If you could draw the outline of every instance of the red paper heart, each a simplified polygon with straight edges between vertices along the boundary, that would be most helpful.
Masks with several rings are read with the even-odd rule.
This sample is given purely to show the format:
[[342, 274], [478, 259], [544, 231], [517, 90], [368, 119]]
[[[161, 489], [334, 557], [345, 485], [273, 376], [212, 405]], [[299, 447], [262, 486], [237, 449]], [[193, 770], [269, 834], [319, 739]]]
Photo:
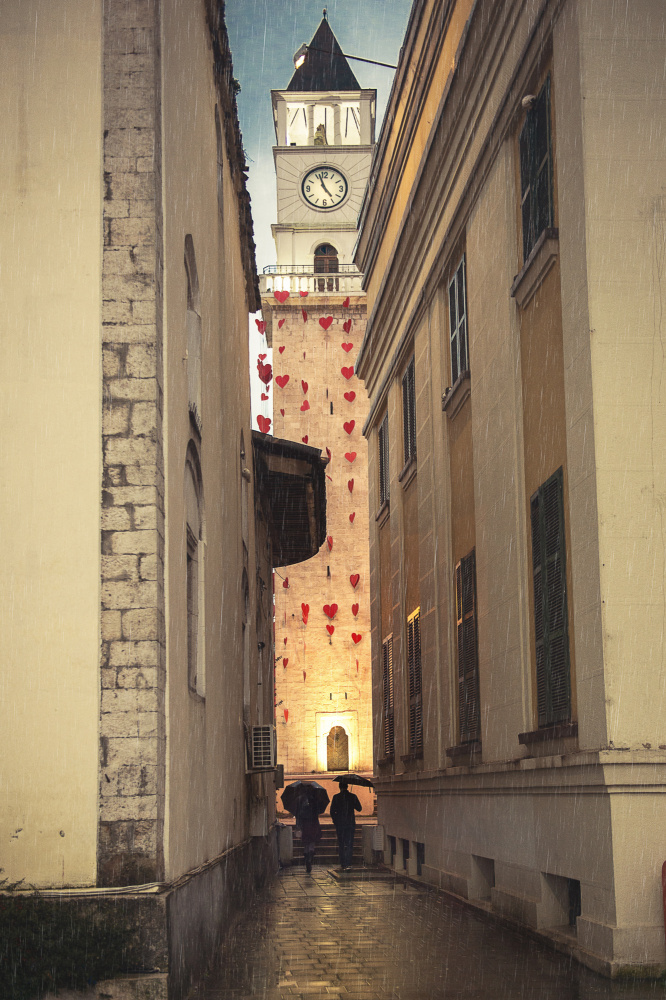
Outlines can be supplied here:
[[262, 401], [266, 401], [269, 399], [269, 395], [264, 393], [261, 393], [261, 399]]
[[285, 410], [282, 408], [280, 408], [280, 413], [283, 418], [285, 414]]
[[353, 588], [355, 589], [360, 579], [360, 574], [352, 574], [350, 577], [350, 582]]
[[284, 640], [284, 642], [285, 647], [288, 641], [288, 637], [285, 636], [283, 642]]
[[349, 402], [353, 402], [355, 399], [356, 394], [355, 391], [344, 392], [344, 398]]
[[326, 453], [329, 460], [330, 462], [331, 458], [331, 452], [329, 448], [327, 446], [326, 448]]
[[353, 523], [355, 518], [355, 512], [353, 512], [349, 515], [349, 519], [351, 523]]
[[348, 380], [353, 376], [354, 372], [353, 367], [342, 367], [341, 372], [344, 378]]
[[350, 319], [346, 320], [343, 324], [343, 329], [346, 334], [350, 332], [352, 325], [352, 320]]
[[352, 610], [352, 614], [356, 617], [358, 614], [359, 608], [359, 604], [357, 603], [352, 605], [351, 610]]
[[331, 535], [327, 536], [327, 542], [329, 550], [330, 551], [332, 551], [333, 543], [333, 538]]
[[332, 483], [333, 481], [333, 480], [331, 476], [327, 474], [326, 478], [328, 478]]
[[319, 323], [322, 328], [327, 331], [331, 325], [333, 321], [333, 316], [326, 316], [328, 317], [323, 317], [319, 319]]
[[310, 406], [308, 401], [306, 398], [301, 405], [300, 409], [301, 411], [305, 411], [309, 410]]
[[307, 297], [309, 293], [307, 292], [309, 291], [299, 291], [300, 298], [301, 297]]
[[303, 679], [305, 683], [306, 677], [307, 675], [305, 670], [303, 670]]
[[[278, 321], [278, 329], [281, 329], [285, 322], [285, 318], [283, 318]], [[284, 348], [281, 349], [281, 350], [282, 351]]]
[[289, 660], [289, 658], [287, 657], [283, 657], [283, 667], [287, 667]]
[[352, 633], [351, 636], [354, 643], [354, 644], [358, 644], [361, 640], [362, 638], [362, 634]]
[[309, 605], [304, 603], [301, 604], [302, 611], [303, 623], [307, 625], [307, 621], [309, 612]]
[[345, 352], [349, 353], [353, 347], [354, 346], [352, 342], [344, 342], [340, 345]]
[[255, 319], [255, 323], [260, 334], [264, 334], [266, 327], [266, 321], [262, 320]]
[[287, 373], [284, 375], [276, 376], [275, 380], [279, 387], [283, 390], [289, 381], [290, 377]]
[[283, 588], [287, 589], [289, 586], [289, 579], [288, 577], [283, 580]]
[[343, 423], [343, 428], [349, 436], [353, 432], [355, 425], [355, 421], [351, 420]]
[[302, 442], [306, 444], [308, 444], [309, 437], [310, 436], [306, 435], [302, 437]]
[[350, 298], [348, 295], [343, 302], [342, 305], [344, 308], [348, 308], [350, 304]]
[[333, 619], [338, 609], [338, 604], [327, 605], [329, 604], [323, 606], [323, 610], [326, 615], [331, 619]]
[[265, 353], [263, 353], [258, 355], [259, 360], [264, 361], [267, 356]]
[[289, 298], [290, 291], [284, 290], [282, 291], [274, 291], [274, 296], [278, 302], [283, 303]]
[[332, 636], [335, 630], [335, 626], [331, 624], [327, 624], [326, 627], [328, 633]]
[[269, 432], [271, 424], [271, 419], [262, 415], [257, 415], [257, 424], [259, 429], [261, 433], [265, 434]]
[[347, 452], [349, 453], [345, 453], [345, 459], [352, 464], [357, 456], [357, 452]]
[[304, 394], [307, 394], [309, 386], [307, 382], [303, 380], [301, 380], [302, 389]]
[[288, 722], [289, 713], [288, 709], [285, 708], [283, 711], [285, 722]]
[[264, 384], [268, 385], [272, 378], [272, 366], [269, 364], [264, 364], [259, 360], [257, 367], [259, 378]]
[[282, 354], [284, 352], [285, 348], [285, 346], [283, 345], [278, 348], [280, 354]]
[[304, 309], [302, 309], [302, 314], [303, 322], [307, 322], [308, 316], [307, 311]]
[[354, 485], [354, 479], [350, 479], [348, 482], [348, 488], [350, 493], [354, 492], [353, 491]]

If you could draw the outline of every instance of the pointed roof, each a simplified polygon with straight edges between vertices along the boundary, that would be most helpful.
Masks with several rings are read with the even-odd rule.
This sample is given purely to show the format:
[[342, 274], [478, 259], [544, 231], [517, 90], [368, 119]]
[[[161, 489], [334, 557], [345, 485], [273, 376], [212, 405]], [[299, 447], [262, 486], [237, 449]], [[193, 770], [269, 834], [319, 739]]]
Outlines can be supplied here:
[[359, 91], [361, 88], [352, 71], [326, 18], [323, 18], [309, 45], [309, 51], [304, 63], [295, 71], [287, 87], [287, 91], [313, 92], [322, 91]]

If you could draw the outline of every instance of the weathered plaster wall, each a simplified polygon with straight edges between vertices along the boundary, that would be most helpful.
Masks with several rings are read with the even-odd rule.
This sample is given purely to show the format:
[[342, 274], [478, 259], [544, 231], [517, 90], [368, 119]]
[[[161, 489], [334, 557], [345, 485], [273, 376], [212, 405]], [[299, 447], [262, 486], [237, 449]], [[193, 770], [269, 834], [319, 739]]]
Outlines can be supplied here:
[[5, 721], [0, 734], [0, 867], [10, 880], [23, 878], [36, 885], [91, 885], [96, 874], [97, 744], [99, 691], [99, 497], [101, 453], [100, 335], [102, 154], [101, 143], [101, 3], [96, 0], [7, 0], [0, 19], [0, 87], [5, 98], [0, 153], [0, 228], [2, 243], [3, 363], [0, 375], [2, 415], [0, 522], [4, 541], [0, 586], [0, 694]]
[[[222, 222], [219, 218], [213, 59], [202, 3], [194, 7], [170, 0], [163, 5], [163, 65], [165, 317], [166, 494], [168, 726], [168, 825], [165, 850], [167, 875], [175, 875], [215, 855], [248, 835], [250, 789], [245, 776], [245, 736], [243, 726], [242, 576], [243, 560], [241, 516], [241, 430], [244, 434], [247, 467], [252, 469], [246, 291], [241, 259], [237, 199], [223, 133]], [[184, 478], [188, 442], [195, 438], [188, 411], [185, 242], [187, 233], [192, 236], [199, 283], [202, 332], [202, 427], [200, 451], [205, 523], [205, 699], [187, 690], [186, 537]], [[250, 525], [248, 541], [250, 692], [252, 706], [257, 703], [257, 639], [254, 629], [259, 581], [255, 558], [252, 489], [248, 498]]]

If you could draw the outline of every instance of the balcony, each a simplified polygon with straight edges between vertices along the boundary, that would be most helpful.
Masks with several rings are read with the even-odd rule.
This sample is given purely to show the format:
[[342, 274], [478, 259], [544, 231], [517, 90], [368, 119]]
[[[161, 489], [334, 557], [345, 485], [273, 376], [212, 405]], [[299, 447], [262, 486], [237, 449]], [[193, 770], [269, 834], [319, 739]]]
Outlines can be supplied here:
[[300, 291], [316, 294], [329, 294], [362, 295], [362, 275], [354, 264], [344, 264], [338, 266], [337, 271], [330, 273], [316, 273], [311, 265], [270, 265], [264, 268], [260, 280], [260, 291], [263, 296], [274, 291], [288, 291], [295, 294]]

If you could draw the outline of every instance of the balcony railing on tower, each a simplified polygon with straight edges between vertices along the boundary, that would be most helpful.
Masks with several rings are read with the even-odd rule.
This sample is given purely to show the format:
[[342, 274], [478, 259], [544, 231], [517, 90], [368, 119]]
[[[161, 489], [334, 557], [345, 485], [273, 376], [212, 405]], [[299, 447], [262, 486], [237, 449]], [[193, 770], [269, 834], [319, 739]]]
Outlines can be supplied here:
[[323, 257], [323, 267], [315, 258], [315, 264], [299, 265], [270, 265], [264, 268], [260, 280], [260, 294], [269, 294], [273, 291], [289, 291], [295, 293], [302, 291], [314, 293], [342, 293], [346, 295], [362, 294], [362, 275], [356, 266], [351, 264], [338, 265], [334, 271], [331, 267], [333, 261]]

